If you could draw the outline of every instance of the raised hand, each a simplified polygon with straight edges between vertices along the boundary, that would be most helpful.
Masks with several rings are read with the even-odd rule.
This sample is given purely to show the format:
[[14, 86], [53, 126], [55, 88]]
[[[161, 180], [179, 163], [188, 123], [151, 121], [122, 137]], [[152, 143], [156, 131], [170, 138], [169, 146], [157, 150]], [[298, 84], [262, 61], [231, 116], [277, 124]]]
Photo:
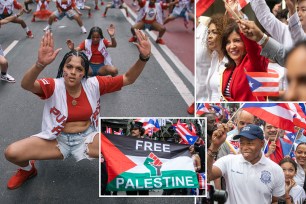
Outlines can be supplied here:
[[138, 42], [136, 43], [134, 43], [137, 47], [139, 51], [140, 54], [145, 58], [149, 56], [150, 56], [151, 52], [151, 45], [149, 41], [148, 36], [146, 36], [143, 32], [138, 29], [135, 29], [135, 33], [137, 37]]
[[289, 11], [289, 16], [293, 15], [296, 11], [296, 6], [295, 8], [296, 2], [296, 0], [285, 0], [287, 6]]
[[53, 62], [59, 52], [62, 48], [57, 48], [59, 49], [54, 50], [54, 40], [51, 32], [50, 31], [46, 31], [41, 41], [40, 46], [38, 52], [38, 60], [37, 62], [45, 66]]
[[261, 40], [264, 34], [257, 26], [253, 21], [243, 20], [239, 20], [235, 22], [237, 22], [242, 33], [249, 39], [257, 42]]
[[68, 39], [67, 39], [66, 43], [68, 47], [70, 50], [74, 50], [74, 42], [72, 40]]
[[112, 24], [110, 24], [110, 25], [107, 29], [108, 34], [111, 36], [113, 36], [115, 33], [115, 26]]
[[225, 142], [227, 135], [226, 135], [228, 131], [228, 126], [226, 124], [222, 124], [217, 128], [218, 129], [214, 131], [212, 135], [212, 140], [211, 145], [213, 149], [219, 149], [220, 146]]

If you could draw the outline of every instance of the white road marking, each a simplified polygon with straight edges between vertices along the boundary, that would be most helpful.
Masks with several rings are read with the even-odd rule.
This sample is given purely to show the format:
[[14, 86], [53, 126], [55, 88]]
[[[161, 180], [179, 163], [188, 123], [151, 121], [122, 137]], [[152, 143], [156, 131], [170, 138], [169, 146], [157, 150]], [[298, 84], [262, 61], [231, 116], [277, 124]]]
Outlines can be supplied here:
[[6, 56], [16, 45], [19, 41], [15, 40], [4, 50], [4, 56]]
[[[153, 44], [151, 41], [151, 51], [154, 56], [161, 67], [165, 72], [170, 80], [177, 89], [181, 96], [187, 104], [188, 105], [189, 105], [194, 102], [194, 97], [185, 84], [182, 80], [170, 65], [156, 48], [155, 41]], [[164, 45], [160, 45], [160, 46], [166, 53], [172, 61], [178, 68], [191, 84], [194, 85], [194, 78], [191, 73], [175, 55], [170, 51], [168, 47]], [[156, 35], [152, 32], [150, 31], [145, 31], [154, 39], [156, 39]], [[136, 24], [135, 23], [130, 17], [126, 17], [127, 21], [132, 25]], [[128, 6], [129, 13], [136, 19], [136, 15]], [[190, 73], [183, 71], [184, 69], [189, 71]], [[125, 17], [125, 13], [121, 10], [121, 11], [124, 15]]]

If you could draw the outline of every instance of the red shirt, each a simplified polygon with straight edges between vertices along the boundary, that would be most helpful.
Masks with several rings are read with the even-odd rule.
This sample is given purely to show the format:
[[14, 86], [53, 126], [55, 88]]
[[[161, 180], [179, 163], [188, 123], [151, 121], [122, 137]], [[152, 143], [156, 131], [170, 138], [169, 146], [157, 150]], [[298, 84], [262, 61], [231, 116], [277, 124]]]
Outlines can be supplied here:
[[[280, 140], [278, 139], [277, 138], [276, 144], [276, 148], [274, 152], [274, 154], [273, 152], [270, 156], [270, 159], [276, 163], [279, 164], [279, 163], [284, 157], [282, 149]], [[270, 140], [268, 143], [268, 147], [271, 143], [271, 142]]]
[[62, 4], [60, 5], [56, 0], [56, 7], [60, 8], [62, 12], [66, 12], [66, 11], [70, 10], [76, 6], [75, 1], [76, 0], [71, 0], [71, 5], [66, 7], [66, 8], [65, 10], [61, 5], [63, 5], [68, 5], [68, 0], [62, 0], [61, 3]]
[[[75, 99], [78, 103], [74, 106], [72, 105], [72, 101], [74, 98], [69, 95], [66, 90], [67, 101], [68, 115], [67, 122], [80, 121], [86, 121], [90, 120], [90, 116], [92, 115], [92, 109], [89, 102], [83, 87], [82, 88], [81, 93], [79, 97]], [[96, 76], [96, 79], [97, 77], [99, 83], [100, 95], [117, 91], [121, 89], [123, 85], [123, 75], [119, 75], [121, 76], [112, 77], [106, 76]], [[43, 99], [47, 99], [52, 96], [54, 91], [55, 85], [54, 79], [52, 78], [45, 78], [43, 79], [39, 79], [38, 81], [43, 91], [43, 95], [38, 95]], [[49, 81], [47, 82], [49, 83], [44, 83], [43, 80]]]
[[[98, 49], [99, 45], [100, 44], [96, 44], [96, 45], [92, 43], [91, 45], [91, 49], [92, 55], [90, 61], [91, 63], [95, 64], [99, 64], [104, 63], [104, 57]], [[104, 45], [107, 47], [109, 47], [111, 44], [111, 42], [104, 38], [103, 41]], [[79, 46], [79, 47], [81, 50], [85, 50], [85, 39]]]
[[[223, 73], [222, 78], [222, 94], [225, 91], [227, 84], [233, 71], [232, 78], [229, 88], [231, 97], [224, 97], [229, 101], [257, 101], [256, 97], [252, 95], [252, 93], [246, 76], [245, 71], [250, 72], [267, 72], [268, 63], [269, 63], [268, 59], [260, 55], [261, 47], [255, 42], [248, 39], [242, 34], [240, 34], [242, 40], [243, 40], [247, 53], [240, 64], [234, 68], [226, 68]], [[265, 97], [257, 97], [259, 101], [265, 101]]]

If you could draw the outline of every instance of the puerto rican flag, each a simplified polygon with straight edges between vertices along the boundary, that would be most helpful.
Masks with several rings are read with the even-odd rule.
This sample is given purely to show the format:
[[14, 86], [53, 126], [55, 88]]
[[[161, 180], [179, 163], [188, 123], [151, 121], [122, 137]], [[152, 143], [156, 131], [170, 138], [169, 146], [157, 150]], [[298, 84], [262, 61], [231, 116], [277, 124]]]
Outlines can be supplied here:
[[222, 108], [216, 105], [213, 105], [212, 107], [215, 111], [217, 116], [221, 116], [222, 114]]
[[196, 16], [198, 17], [202, 15], [214, 2], [214, 0], [197, 0], [196, 5]]
[[249, 85], [253, 95], [256, 96], [279, 96], [279, 76], [277, 73], [259, 72], [245, 72], [249, 83]]
[[238, 6], [238, 10], [240, 10], [244, 8], [250, 1], [251, 0], [238, 0], [239, 2]]
[[242, 108], [250, 113], [271, 124], [281, 129], [290, 131], [291, 132], [295, 132], [294, 130], [294, 126], [298, 126], [303, 125], [303, 119], [298, 113], [291, 109], [293, 107], [297, 107], [292, 103], [246, 103], [240, 108]]
[[209, 109], [210, 109], [210, 105], [206, 103], [197, 103], [197, 107], [196, 112], [197, 115], [204, 115], [202, 114], [210, 112]]
[[106, 129], [105, 133], [110, 134], [112, 134], [112, 128], [110, 127], [106, 127]]
[[206, 177], [205, 173], [198, 173], [198, 179], [199, 185], [199, 189], [206, 189]]
[[188, 125], [183, 125], [185, 124], [180, 123], [180, 121], [178, 121], [176, 126], [176, 130], [181, 138], [183, 142], [181, 143], [184, 144], [188, 144], [192, 145], [197, 141], [198, 137], [196, 134], [189, 130]]

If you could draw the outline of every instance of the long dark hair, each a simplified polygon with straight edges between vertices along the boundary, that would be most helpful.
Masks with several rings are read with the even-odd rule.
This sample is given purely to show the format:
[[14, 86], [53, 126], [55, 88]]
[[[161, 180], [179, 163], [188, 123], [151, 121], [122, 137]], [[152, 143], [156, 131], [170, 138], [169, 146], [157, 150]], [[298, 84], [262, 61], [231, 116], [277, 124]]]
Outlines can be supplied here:
[[285, 163], [287, 163], [287, 162], [292, 164], [295, 170], [296, 173], [297, 171], [297, 164], [293, 159], [289, 157], [287, 157], [283, 158], [279, 163], [279, 167], [280, 166]]
[[231, 59], [226, 50], [226, 47], [228, 39], [231, 33], [235, 31], [236, 32], [240, 35], [239, 28], [238, 24], [236, 22], [232, 22], [228, 24], [224, 30], [222, 38], [222, 50], [224, 54], [228, 59], [228, 63], [224, 65], [226, 66], [224, 67], [231, 68], [235, 68], [236, 66], [236, 65], [233, 59]]
[[100, 27], [94, 26], [96, 27], [92, 27], [87, 38], [87, 39], [91, 39], [92, 38], [92, 34], [95, 32], [98, 32], [100, 36], [101, 40], [102, 39], [104, 38], [102, 30]]
[[63, 76], [63, 68], [67, 60], [71, 59], [72, 56], [81, 57], [82, 60], [81, 61], [82, 66], [85, 68], [85, 74], [84, 78], [88, 78], [89, 62], [87, 57], [84, 53], [80, 51], [73, 50], [67, 53], [66, 53], [63, 59], [60, 64], [58, 71], [57, 77], [55, 78], [59, 78]]

